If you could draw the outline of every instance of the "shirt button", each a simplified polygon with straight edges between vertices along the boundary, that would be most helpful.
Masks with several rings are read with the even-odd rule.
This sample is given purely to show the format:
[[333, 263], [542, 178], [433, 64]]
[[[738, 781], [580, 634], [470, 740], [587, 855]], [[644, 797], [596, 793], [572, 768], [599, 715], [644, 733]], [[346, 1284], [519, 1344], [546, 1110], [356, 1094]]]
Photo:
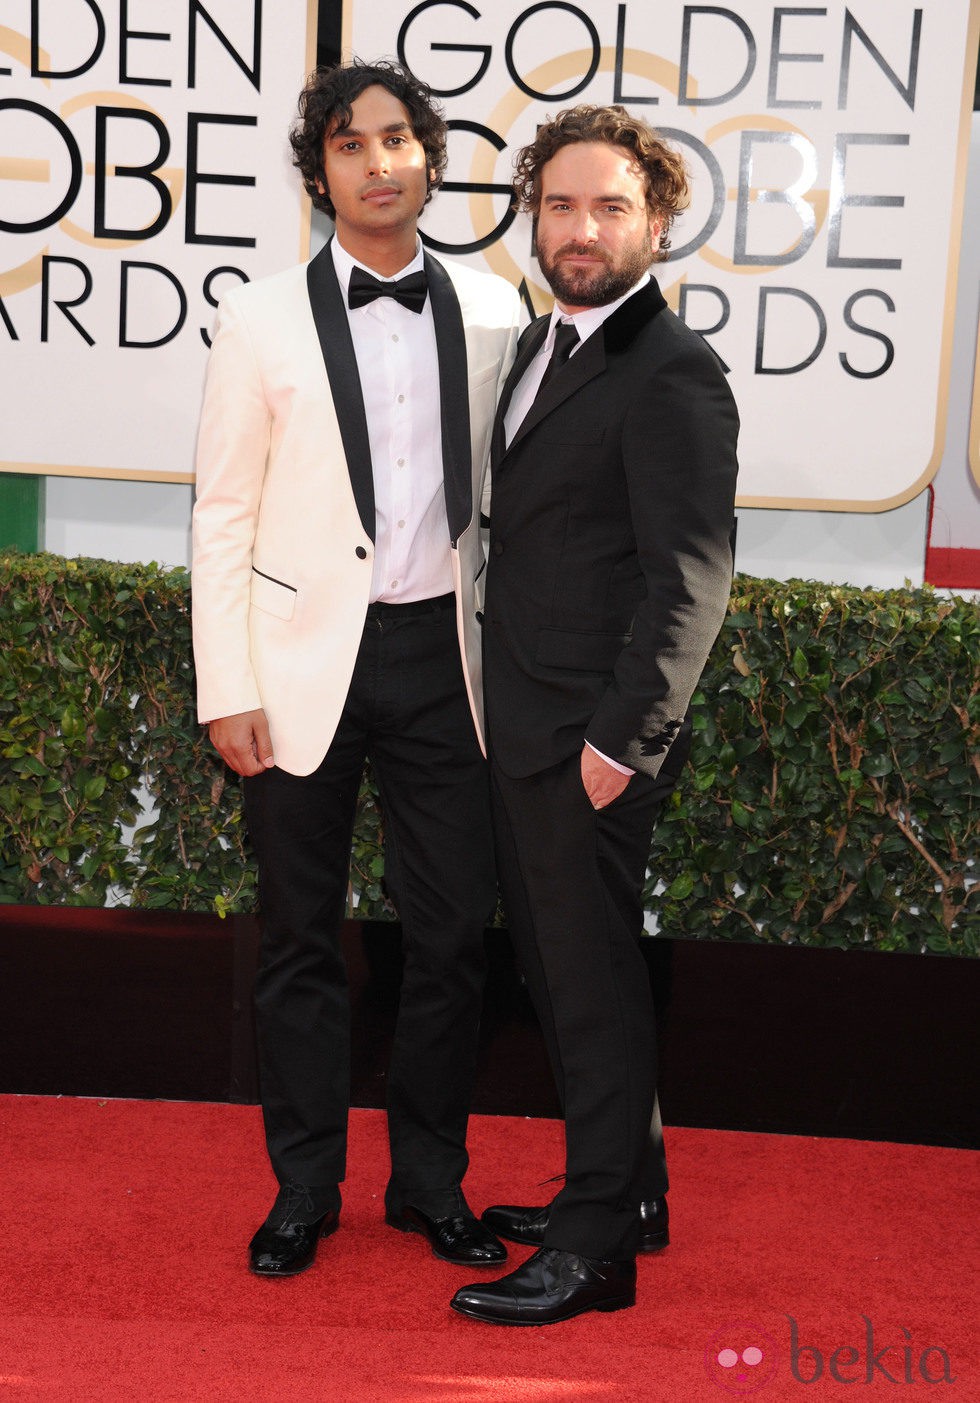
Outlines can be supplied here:
[[399, 458], [396, 464], [399, 468], [405, 465], [405, 461], [404, 458]]
[[399, 341], [399, 337], [397, 334], [393, 334], [391, 338], [391, 339], [394, 343]]
[[400, 405], [405, 402], [405, 397], [402, 393], [397, 396], [397, 401]]
[[397, 524], [398, 528], [400, 529], [404, 528], [406, 524], [404, 520], [400, 520]]
[[390, 582], [390, 588], [395, 589], [399, 585], [399, 581], [397, 579]]

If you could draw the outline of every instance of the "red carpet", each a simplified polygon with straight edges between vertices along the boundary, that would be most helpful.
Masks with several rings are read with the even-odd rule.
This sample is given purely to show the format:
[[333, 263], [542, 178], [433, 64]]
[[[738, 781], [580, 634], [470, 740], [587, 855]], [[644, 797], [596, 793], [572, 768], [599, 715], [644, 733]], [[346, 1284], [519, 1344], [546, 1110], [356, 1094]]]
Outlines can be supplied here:
[[[980, 1400], [976, 1323], [978, 1154], [950, 1149], [670, 1129], [672, 1245], [661, 1255], [640, 1260], [637, 1308], [540, 1329], [507, 1329], [471, 1323], [447, 1309], [451, 1292], [480, 1274], [436, 1261], [423, 1240], [388, 1230], [380, 1218], [387, 1159], [382, 1113], [354, 1111], [342, 1226], [307, 1274], [283, 1283], [257, 1279], [245, 1270], [245, 1244], [267, 1209], [274, 1190], [264, 1158], [258, 1110], [250, 1106], [0, 1097], [3, 1220], [0, 1224], [0, 1400], [52, 1403], [195, 1403], [199, 1400], [316, 1403], [486, 1403], [497, 1399], [525, 1403], [723, 1403], [733, 1395], [774, 1402], [885, 1397]], [[536, 1184], [561, 1166], [561, 1126], [553, 1122], [480, 1117], [472, 1123], [468, 1196], [477, 1211], [491, 1201], [542, 1201]]]

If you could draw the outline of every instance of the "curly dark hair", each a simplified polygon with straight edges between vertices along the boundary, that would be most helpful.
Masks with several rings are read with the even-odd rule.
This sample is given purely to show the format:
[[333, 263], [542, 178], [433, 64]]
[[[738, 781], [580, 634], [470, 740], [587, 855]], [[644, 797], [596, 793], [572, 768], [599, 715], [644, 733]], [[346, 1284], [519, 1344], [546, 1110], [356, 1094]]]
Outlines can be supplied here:
[[324, 139], [331, 130], [348, 128], [352, 119], [352, 104], [369, 86], [381, 86], [399, 100], [407, 110], [413, 133], [424, 149], [429, 177], [426, 204], [442, 181], [447, 161], [447, 127], [440, 108], [436, 103], [429, 87], [401, 65], [384, 59], [368, 65], [355, 57], [348, 65], [318, 66], [309, 76], [298, 102], [299, 117], [289, 134], [294, 164], [301, 173], [305, 190], [315, 206], [332, 218], [336, 212], [328, 193], [321, 193], [317, 185], [318, 179], [327, 188], [323, 159]]
[[621, 105], [598, 106], [584, 104], [562, 111], [539, 127], [533, 142], [519, 150], [515, 158], [513, 188], [518, 207], [536, 216], [541, 205], [541, 170], [563, 146], [578, 142], [604, 143], [624, 148], [632, 154], [645, 177], [647, 207], [661, 223], [661, 241], [654, 261], [664, 261], [668, 256], [670, 242], [667, 235], [676, 215], [689, 204], [689, 191], [687, 171], [681, 156], [667, 144], [648, 123], [632, 115]]

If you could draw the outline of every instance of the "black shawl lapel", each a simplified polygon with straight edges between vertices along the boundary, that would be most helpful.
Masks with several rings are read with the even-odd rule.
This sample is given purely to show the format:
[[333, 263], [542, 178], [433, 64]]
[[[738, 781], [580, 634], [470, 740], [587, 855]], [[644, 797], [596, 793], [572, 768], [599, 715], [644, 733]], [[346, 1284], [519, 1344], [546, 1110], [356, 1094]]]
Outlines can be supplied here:
[[668, 306], [655, 279], [651, 276], [650, 282], [625, 302], [602, 326], [607, 353], [618, 354], [626, 350], [639, 332]]
[[340, 429], [353, 491], [361, 523], [371, 540], [375, 540], [376, 518], [370, 446], [362, 393], [344, 298], [337, 278], [329, 242], [307, 266], [307, 283], [313, 317], [329, 382], [333, 405]]
[[523, 421], [517, 429], [508, 448], [508, 452], [518, 446], [537, 425], [587, 382], [604, 371], [606, 364], [605, 348], [601, 334], [592, 334], [580, 347], [543, 390], [539, 391]]
[[549, 324], [549, 316], [543, 316], [531, 324], [521, 336], [515, 360], [505, 382], [495, 416], [492, 441], [491, 463], [494, 467], [503, 458], [505, 451], [505, 416], [515, 389], [522, 378], [545, 338]]
[[467, 358], [463, 321], [456, 292], [449, 275], [439, 262], [426, 253], [424, 259], [436, 338], [440, 389], [443, 470], [446, 507], [450, 538], [454, 544], [469, 524], [472, 514], [472, 473]]
[[543, 317], [528, 330], [519, 350], [517, 359], [506, 384], [495, 424], [494, 465], [498, 464], [515, 447], [548, 415], [585, 384], [606, 369], [607, 355], [625, 352], [639, 332], [667, 306], [655, 279], [651, 277], [650, 282], [618, 308], [582, 346], [536, 398], [506, 449], [503, 442], [503, 416], [514, 390], [546, 337], [549, 318]]

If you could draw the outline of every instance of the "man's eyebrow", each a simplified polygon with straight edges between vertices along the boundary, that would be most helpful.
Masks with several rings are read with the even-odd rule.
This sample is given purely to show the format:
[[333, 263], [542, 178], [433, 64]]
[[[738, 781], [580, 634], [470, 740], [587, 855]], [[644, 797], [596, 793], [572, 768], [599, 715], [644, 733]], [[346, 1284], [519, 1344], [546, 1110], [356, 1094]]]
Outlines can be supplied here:
[[[367, 134], [364, 130], [350, 126], [342, 128], [335, 128], [330, 134], [329, 139], [356, 137], [363, 137]], [[399, 134], [405, 132], [412, 133], [412, 127], [405, 121], [395, 121], [380, 129], [383, 134]]]
[[[634, 203], [632, 199], [624, 194], [606, 194], [593, 198], [592, 204], [619, 204], [632, 207]], [[559, 193], [553, 193], [545, 196], [543, 200], [543, 204], [566, 203], [573, 203], [575, 196]]]

